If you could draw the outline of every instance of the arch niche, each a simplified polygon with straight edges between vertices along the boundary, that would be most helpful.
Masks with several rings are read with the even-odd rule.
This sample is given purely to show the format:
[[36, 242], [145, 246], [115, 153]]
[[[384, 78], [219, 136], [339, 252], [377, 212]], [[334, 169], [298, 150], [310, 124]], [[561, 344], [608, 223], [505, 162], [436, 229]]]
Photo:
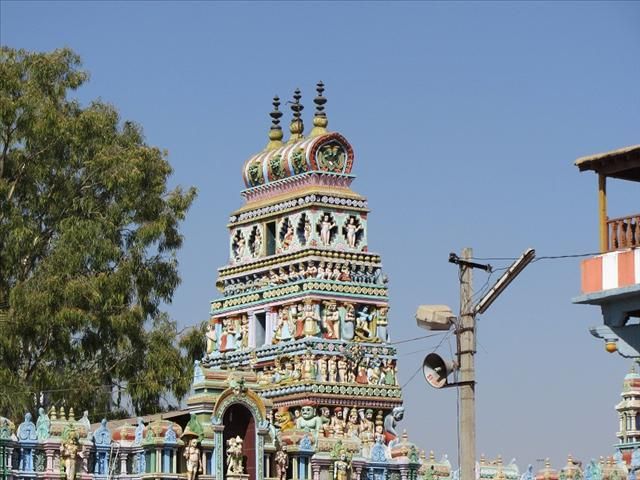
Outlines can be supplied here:
[[239, 436], [243, 439], [242, 449], [244, 473], [248, 475], [248, 480], [260, 480], [264, 478], [263, 468], [264, 464], [264, 437], [269, 434], [265, 423], [266, 409], [262, 399], [251, 390], [233, 389], [229, 388], [222, 393], [215, 405], [212, 418], [214, 424], [220, 422], [218, 428], [214, 427], [216, 431], [216, 448], [218, 453], [217, 470], [217, 478], [227, 479], [227, 443], [229, 439]]

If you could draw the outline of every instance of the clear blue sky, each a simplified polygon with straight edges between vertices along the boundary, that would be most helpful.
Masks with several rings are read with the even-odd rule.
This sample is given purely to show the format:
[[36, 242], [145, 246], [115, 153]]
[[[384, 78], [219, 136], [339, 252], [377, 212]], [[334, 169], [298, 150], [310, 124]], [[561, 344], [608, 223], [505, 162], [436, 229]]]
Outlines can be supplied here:
[[[531, 245], [541, 255], [581, 254], [597, 249], [596, 176], [578, 172], [572, 162], [580, 156], [640, 142], [640, 3], [357, 3], [19, 2], [1, 1], [1, 44], [40, 51], [69, 45], [81, 55], [92, 80], [79, 94], [84, 101], [99, 97], [118, 106], [123, 117], [143, 124], [149, 143], [168, 149], [176, 184], [197, 186], [200, 193], [184, 224], [185, 244], [179, 260], [183, 281], [169, 310], [183, 326], [206, 319], [218, 268], [227, 261], [227, 215], [241, 205], [241, 164], [266, 144], [271, 96], [289, 97], [296, 86], [302, 88], [309, 126], [314, 82], [325, 81], [329, 127], [346, 135], [356, 152], [354, 189], [370, 198], [370, 247], [381, 254], [391, 281], [391, 333], [395, 341], [421, 335], [412, 316], [419, 303], [448, 303], [458, 310], [457, 272], [447, 261], [448, 253], [471, 245], [478, 257], [512, 257]], [[478, 366], [478, 455], [516, 457], [522, 468], [548, 455], [558, 468], [570, 453], [583, 460], [612, 453], [618, 421], [614, 409], [629, 362], [605, 352], [602, 343], [589, 336], [588, 327], [601, 322], [599, 309], [569, 303], [580, 292], [579, 260], [541, 261], [530, 266], [480, 320]], [[402, 425], [422, 448], [456, 459], [456, 391], [434, 391], [417, 375], [404, 390], [408, 413]], [[400, 379], [408, 382], [436, 338], [400, 345]], [[612, 216], [639, 212], [638, 185], [618, 183], [612, 186]], [[475, 284], [480, 289], [487, 277], [476, 271]]]

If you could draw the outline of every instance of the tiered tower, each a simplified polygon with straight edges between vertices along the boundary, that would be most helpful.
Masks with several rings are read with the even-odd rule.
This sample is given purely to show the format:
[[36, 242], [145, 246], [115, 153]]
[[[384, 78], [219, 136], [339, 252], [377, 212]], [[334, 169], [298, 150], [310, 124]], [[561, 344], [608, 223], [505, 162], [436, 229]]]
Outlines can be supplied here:
[[619, 416], [619, 430], [617, 434], [619, 442], [616, 446], [623, 456], [627, 464], [631, 465], [633, 456], [635, 461], [634, 468], [640, 468], [640, 461], [637, 450], [640, 445], [640, 376], [636, 371], [635, 363], [631, 370], [624, 378], [623, 387], [621, 394], [622, 400], [615, 406]]
[[[243, 473], [252, 480], [272, 477], [301, 479], [322, 478], [381, 478], [395, 470], [405, 478], [416, 475], [422, 463], [417, 448], [396, 430], [403, 415], [401, 391], [397, 378], [396, 350], [390, 343], [387, 329], [389, 309], [387, 283], [379, 255], [370, 251], [367, 234], [368, 206], [365, 198], [351, 190], [354, 151], [342, 134], [328, 132], [323, 83], [318, 84], [312, 131], [305, 138], [300, 90], [296, 90], [291, 105], [290, 139], [283, 143], [279, 97], [274, 97], [268, 146], [245, 162], [243, 170], [245, 205], [231, 214], [229, 221], [229, 264], [219, 269], [217, 286], [223, 297], [211, 303], [211, 316], [207, 334], [207, 355], [196, 368], [195, 393], [187, 403], [202, 423], [213, 425], [213, 456], [208, 470], [218, 478], [232, 478], [235, 470], [230, 450], [242, 449]], [[450, 465], [432, 461], [434, 477], [449, 476]]]

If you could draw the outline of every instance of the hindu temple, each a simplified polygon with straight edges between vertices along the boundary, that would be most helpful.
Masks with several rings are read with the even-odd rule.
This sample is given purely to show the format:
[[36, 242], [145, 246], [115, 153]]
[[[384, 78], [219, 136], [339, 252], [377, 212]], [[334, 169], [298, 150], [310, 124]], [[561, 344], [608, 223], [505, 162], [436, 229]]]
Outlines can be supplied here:
[[[387, 280], [380, 255], [373, 250], [368, 235], [369, 210], [366, 198], [352, 189], [355, 151], [343, 134], [329, 131], [323, 82], [317, 84], [311, 130], [305, 132], [301, 91], [294, 91], [288, 139], [284, 139], [280, 98], [274, 97], [266, 147], [241, 164], [244, 203], [228, 217], [228, 263], [218, 268], [217, 296], [211, 303], [206, 335], [206, 356], [195, 361], [191, 393], [183, 410], [118, 421], [91, 423], [89, 411], [79, 415], [63, 406], [42, 406], [35, 417], [28, 411], [21, 422], [0, 416], [0, 474], [7, 479], [86, 480], [114, 479], [259, 480], [459, 480], [447, 456], [427, 453], [410, 442], [401, 425], [404, 409], [398, 377], [397, 351], [390, 339], [391, 321]], [[570, 457], [565, 467], [555, 471], [548, 460], [536, 475], [531, 465], [521, 473], [516, 463], [481, 457], [475, 477], [488, 480], [631, 479], [640, 467], [638, 418], [639, 376], [633, 372], [626, 378], [622, 404], [617, 405], [621, 420], [616, 455], [584, 465]]]

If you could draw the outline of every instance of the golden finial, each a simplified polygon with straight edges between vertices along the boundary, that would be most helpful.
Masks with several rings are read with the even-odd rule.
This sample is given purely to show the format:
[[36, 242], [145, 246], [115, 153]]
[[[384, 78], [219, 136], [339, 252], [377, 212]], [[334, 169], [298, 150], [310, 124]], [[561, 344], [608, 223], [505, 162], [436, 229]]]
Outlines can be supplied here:
[[273, 111], [269, 114], [272, 119], [272, 124], [269, 133], [269, 142], [266, 148], [269, 150], [275, 149], [281, 147], [283, 144], [282, 140], [283, 136], [282, 129], [280, 125], [280, 119], [283, 114], [279, 109], [280, 101], [277, 95], [273, 99]]
[[435, 454], [433, 450], [431, 450], [429, 456], [429, 461], [431, 462], [435, 462]]
[[485, 456], [484, 454], [481, 454], [480, 463], [480, 465], [485, 465], [486, 461]]
[[324, 111], [324, 106], [328, 100], [323, 96], [324, 89], [324, 85], [322, 81], [319, 81], [316, 87], [317, 92], [317, 96], [313, 99], [316, 106], [316, 109], [313, 120], [313, 124], [314, 126], [309, 136], [317, 136], [323, 134], [327, 132], [326, 128], [328, 124], [328, 120], [325, 112]]
[[71, 421], [75, 421], [75, 416], [73, 407], [70, 407], [68, 414], [68, 420]]
[[57, 413], [55, 407], [56, 406], [52, 406], [49, 412], [49, 416], [51, 420], [57, 420]]
[[293, 143], [303, 138], [304, 125], [301, 117], [301, 113], [304, 107], [300, 102], [301, 96], [300, 90], [297, 88], [294, 93], [293, 97], [294, 101], [291, 103], [291, 109], [293, 113], [293, 117], [290, 126], [290, 131], [291, 135], [287, 143]]

